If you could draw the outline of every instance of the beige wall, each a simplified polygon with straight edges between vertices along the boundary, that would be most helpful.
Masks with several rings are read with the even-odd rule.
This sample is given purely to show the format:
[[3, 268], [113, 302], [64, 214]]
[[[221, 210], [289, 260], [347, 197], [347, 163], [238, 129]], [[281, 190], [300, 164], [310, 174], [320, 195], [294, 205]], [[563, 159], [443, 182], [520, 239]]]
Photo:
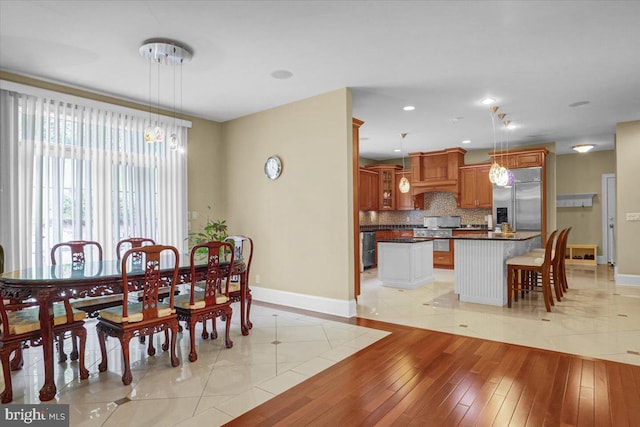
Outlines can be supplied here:
[[[227, 213], [232, 231], [250, 235], [254, 240], [256, 250], [251, 273], [251, 283], [256, 285], [256, 275], [260, 276], [259, 287], [342, 300], [353, 300], [353, 254], [351, 108], [351, 92], [346, 88], [223, 123], [223, 138], [226, 146], [225, 161], [229, 166], [226, 175], [228, 182]], [[271, 155], [280, 155], [283, 165], [282, 177], [274, 181], [267, 179], [263, 171], [264, 162]]]
[[577, 207], [557, 208], [557, 228], [572, 227], [568, 243], [593, 244], [598, 244], [598, 254], [602, 256], [602, 174], [615, 173], [616, 163], [614, 151], [597, 151], [588, 153], [560, 155], [556, 156], [556, 162], [557, 194], [586, 193], [596, 193], [591, 207]]
[[616, 265], [618, 274], [629, 275], [640, 275], [640, 258], [639, 254], [640, 234], [640, 221], [626, 221], [626, 213], [640, 213], [640, 120], [628, 122], [618, 123], [616, 127], [616, 225], [617, 229], [616, 236]]

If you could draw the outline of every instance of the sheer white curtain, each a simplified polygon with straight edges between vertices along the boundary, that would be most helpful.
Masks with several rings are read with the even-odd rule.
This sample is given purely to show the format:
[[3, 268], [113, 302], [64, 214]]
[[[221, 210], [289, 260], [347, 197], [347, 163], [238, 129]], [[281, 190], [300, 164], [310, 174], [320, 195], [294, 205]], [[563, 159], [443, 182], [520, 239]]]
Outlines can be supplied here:
[[[32, 266], [37, 267], [48, 264], [50, 247], [59, 242], [79, 239], [99, 241], [107, 259], [115, 257], [115, 245], [120, 239], [128, 237], [145, 237], [183, 249], [187, 230], [186, 157], [182, 150], [172, 150], [166, 142], [148, 144], [143, 139], [143, 131], [149, 120], [145, 113], [131, 114], [116, 108], [112, 111], [102, 105], [83, 104], [3, 90], [1, 95], [0, 188], [0, 243], [5, 247], [6, 271]], [[187, 135], [186, 128], [169, 123], [159, 123], [167, 135], [175, 131], [185, 147]]]

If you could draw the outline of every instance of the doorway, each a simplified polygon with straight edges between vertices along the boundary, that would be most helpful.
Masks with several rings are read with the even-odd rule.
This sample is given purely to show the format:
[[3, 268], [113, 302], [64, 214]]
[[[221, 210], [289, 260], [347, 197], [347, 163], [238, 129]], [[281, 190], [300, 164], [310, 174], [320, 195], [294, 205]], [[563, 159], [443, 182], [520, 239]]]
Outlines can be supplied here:
[[616, 181], [615, 174], [602, 174], [602, 231], [603, 253], [603, 262], [615, 267], [615, 240], [616, 196]]

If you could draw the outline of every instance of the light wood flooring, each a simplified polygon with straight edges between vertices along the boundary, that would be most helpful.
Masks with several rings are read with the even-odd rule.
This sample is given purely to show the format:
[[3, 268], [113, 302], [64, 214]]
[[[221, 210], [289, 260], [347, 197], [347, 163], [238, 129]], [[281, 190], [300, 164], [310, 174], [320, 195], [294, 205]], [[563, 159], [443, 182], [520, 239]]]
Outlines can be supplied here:
[[390, 331], [390, 335], [239, 417], [230, 422], [228, 426], [298, 426], [302, 425], [333, 426], [399, 426], [404, 425], [427, 426], [640, 426], [640, 367], [539, 349], [358, 318], [349, 321], [362, 326]]

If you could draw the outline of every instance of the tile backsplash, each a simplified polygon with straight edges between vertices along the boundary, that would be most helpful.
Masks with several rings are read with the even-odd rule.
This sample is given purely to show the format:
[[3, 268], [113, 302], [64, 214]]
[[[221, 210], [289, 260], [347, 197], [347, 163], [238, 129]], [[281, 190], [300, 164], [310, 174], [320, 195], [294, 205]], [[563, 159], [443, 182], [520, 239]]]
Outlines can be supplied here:
[[420, 210], [398, 211], [359, 211], [360, 225], [380, 225], [407, 224], [422, 225], [424, 216], [445, 216], [450, 215], [461, 216], [461, 224], [475, 224], [486, 225], [485, 216], [492, 214], [490, 209], [459, 209], [452, 192], [429, 192], [424, 194], [424, 209]]

